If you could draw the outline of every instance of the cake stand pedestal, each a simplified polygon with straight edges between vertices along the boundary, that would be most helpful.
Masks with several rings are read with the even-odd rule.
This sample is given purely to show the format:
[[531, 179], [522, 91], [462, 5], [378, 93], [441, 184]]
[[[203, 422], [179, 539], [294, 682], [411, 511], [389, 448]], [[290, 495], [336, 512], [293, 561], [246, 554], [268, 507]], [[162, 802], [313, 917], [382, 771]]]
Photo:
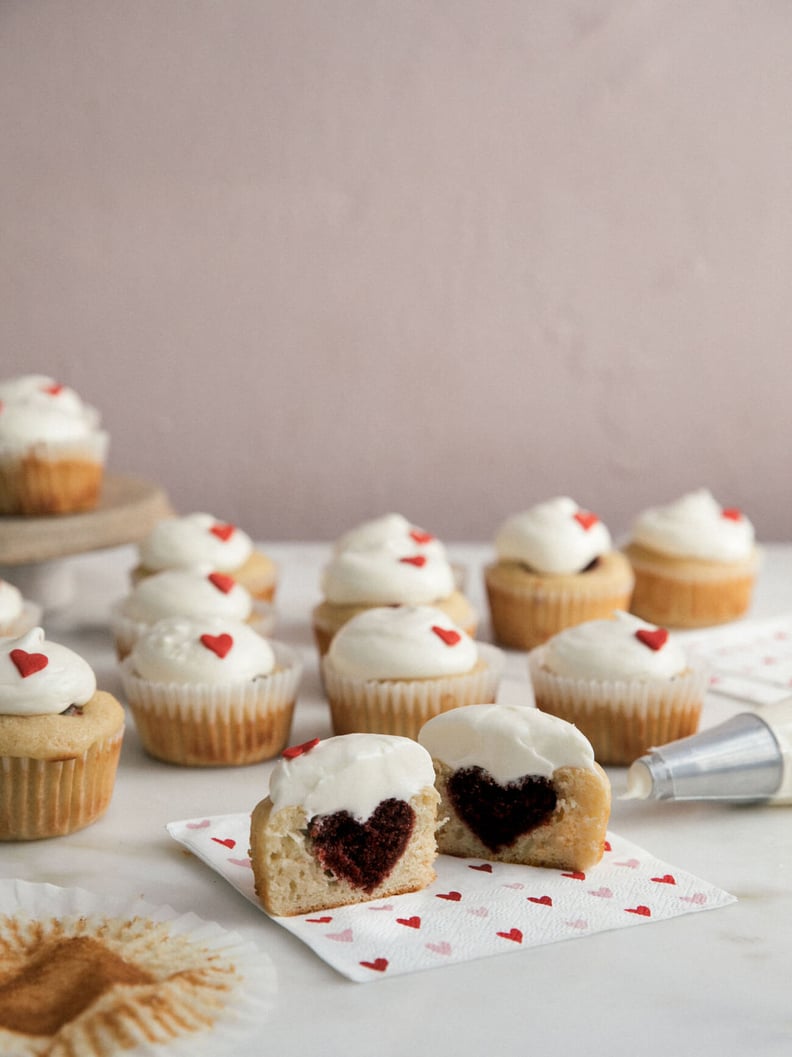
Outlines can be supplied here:
[[47, 516], [0, 516], [0, 579], [7, 579], [19, 588], [25, 598], [38, 603], [46, 610], [57, 609], [69, 603], [74, 595], [73, 569], [67, 558], [89, 552], [141, 541], [156, 523], [174, 513], [165, 492], [157, 486], [138, 478], [107, 474], [104, 479], [100, 502], [94, 510], [69, 515]]

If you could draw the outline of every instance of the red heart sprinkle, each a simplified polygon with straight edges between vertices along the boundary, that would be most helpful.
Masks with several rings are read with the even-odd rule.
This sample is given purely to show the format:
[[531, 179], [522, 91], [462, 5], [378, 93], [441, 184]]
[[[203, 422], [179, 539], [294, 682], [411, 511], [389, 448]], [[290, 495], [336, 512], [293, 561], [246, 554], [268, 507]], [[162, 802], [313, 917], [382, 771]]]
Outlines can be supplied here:
[[491, 863], [486, 863], [478, 865], [469, 865], [469, 868], [476, 871], [488, 873], [492, 873], [493, 868]]
[[415, 556], [409, 556], [400, 558], [399, 561], [402, 563], [410, 564], [420, 568], [425, 565], [427, 560], [425, 556], [421, 555], [417, 555]]
[[233, 534], [236, 528], [233, 524], [223, 523], [216, 523], [211, 526], [209, 531], [223, 542], [227, 542]]
[[59, 383], [53, 383], [53, 384], [43, 387], [43, 391], [51, 395], [55, 396], [61, 393], [64, 388], [63, 384]]
[[585, 880], [586, 876], [584, 872], [576, 871], [570, 872], [565, 872], [560, 876], [566, 877], [577, 880]]
[[740, 509], [735, 507], [730, 507], [728, 508], [724, 508], [721, 513], [724, 518], [735, 521], [740, 521], [743, 515]]
[[441, 626], [433, 625], [430, 629], [448, 646], [454, 646], [461, 640], [461, 636], [456, 630], [442, 628]]
[[552, 897], [545, 895], [541, 897], [527, 897], [528, 901], [541, 905], [552, 906]]
[[671, 874], [666, 874], [660, 877], [652, 877], [650, 880], [654, 882], [659, 883], [674, 885], [676, 884], [675, 878]]
[[460, 892], [456, 891], [451, 891], [447, 893], [438, 893], [436, 897], [444, 900], [456, 902], [460, 901], [462, 897]]
[[665, 644], [668, 639], [669, 632], [663, 628], [655, 629], [640, 629], [635, 632], [635, 637], [642, 643], [654, 651], [660, 650]]
[[509, 932], [497, 932], [498, 936], [518, 943], [522, 943], [523, 935], [521, 931], [517, 928], [512, 928]]
[[308, 752], [319, 744], [320, 739], [316, 737], [301, 744], [287, 748], [282, 751], [282, 756], [287, 759], [292, 759]]
[[221, 660], [225, 657], [231, 649], [233, 645], [233, 640], [232, 636], [226, 633], [222, 633], [216, 636], [206, 633], [200, 636], [200, 642], [208, 649], [215, 653]]
[[371, 969], [380, 972], [384, 972], [387, 968], [389, 963], [387, 959], [379, 957], [372, 961], [361, 961], [359, 964], [363, 967]]
[[419, 929], [421, 925], [421, 918], [418, 916], [413, 916], [409, 918], [397, 918], [397, 923], [415, 929]]
[[579, 510], [573, 515], [574, 519], [578, 522], [585, 531], [589, 530], [600, 520], [597, 515], [589, 511], [583, 510]]
[[414, 541], [420, 545], [424, 545], [433, 542], [435, 538], [432, 534], [418, 529], [412, 529], [409, 534]]
[[26, 678], [31, 675], [47, 667], [49, 661], [46, 655], [38, 653], [29, 653], [22, 649], [17, 648], [10, 651], [10, 657], [22, 678]]
[[231, 838], [222, 838], [212, 837], [211, 840], [229, 849], [233, 849], [236, 845], [236, 841]]
[[227, 595], [236, 585], [235, 579], [230, 575], [218, 572], [213, 572], [208, 575], [208, 579], [218, 590]]
[[651, 913], [650, 909], [644, 905], [640, 905], [633, 908], [625, 908], [625, 912], [641, 916], [650, 917]]

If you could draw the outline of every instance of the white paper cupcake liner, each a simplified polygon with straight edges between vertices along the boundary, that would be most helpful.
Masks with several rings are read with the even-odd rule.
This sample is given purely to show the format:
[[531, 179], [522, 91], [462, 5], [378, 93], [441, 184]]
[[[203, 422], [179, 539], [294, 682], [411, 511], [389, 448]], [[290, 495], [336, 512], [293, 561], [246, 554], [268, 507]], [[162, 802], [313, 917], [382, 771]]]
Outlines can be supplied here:
[[339, 675], [324, 656], [321, 665], [323, 683], [330, 706], [335, 734], [354, 732], [387, 733], [416, 738], [422, 725], [435, 715], [453, 708], [473, 704], [494, 702], [504, 664], [504, 654], [496, 647], [480, 642], [476, 645], [483, 665], [466, 674], [428, 679], [402, 680], [368, 680]]
[[[120, 600], [111, 608], [109, 620], [118, 659], [122, 660], [129, 655], [137, 642], [153, 625], [149, 623], [131, 619], [123, 613], [125, 600]], [[274, 608], [271, 604], [263, 602], [254, 602], [252, 613], [247, 623], [261, 636], [267, 638], [274, 630]]]
[[18, 1057], [64, 1057], [75, 1054], [86, 1057], [214, 1057], [221, 1053], [253, 1053], [272, 1008], [277, 985], [275, 970], [268, 956], [242, 938], [190, 913], [181, 915], [167, 905], [157, 907], [140, 900], [102, 896], [83, 890], [12, 880], [0, 881], [0, 966], [20, 961], [26, 945], [33, 951], [48, 938], [94, 937], [132, 964], [149, 969], [153, 975], [167, 976], [170, 960], [174, 971], [188, 969], [183, 978], [119, 988], [114, 994], [107, 993], [53, 1037], [24, 1035], [0, 1029], [0, 1052]]

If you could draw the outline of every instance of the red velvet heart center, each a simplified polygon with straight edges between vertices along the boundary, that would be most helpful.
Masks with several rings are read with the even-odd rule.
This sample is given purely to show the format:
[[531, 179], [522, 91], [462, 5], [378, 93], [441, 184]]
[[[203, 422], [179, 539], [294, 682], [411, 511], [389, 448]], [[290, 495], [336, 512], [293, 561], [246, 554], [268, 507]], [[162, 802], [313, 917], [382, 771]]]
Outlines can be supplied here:
[[415, 814], [410, 804], [395, 798], [390, 798], [381, 802], [366, 822], [361, 823], [344, 810], [330, 815], [314, 817], [309, 823], [308, 832], [313, 844], [313, 852], [323, 868], [369, 894], [387, 878], [403, 854], [415, 826]]
[[211, 526], [210, 531], [211, 533], [222, 541], [227, 542], [231, 537], [235, 531], [235, 527], [233, 524], [221, 523], [216, 523]]
[[658, 628], [656, 629], [640, 629], [635, 632], [635, 637], [645, 645], [654, 651], [660, 650], [665, 644], [668, 639], [669, 632], [664, 628]]
[[446, 629], [437, 625], [432, 625], [431, 630], [448, 646], [455, 646], [461, 639], [461, 634], [452, 629]]
[[599, 520], [597, 515], [589, 511], [579, 510], [573, 515], [575, 520], [580, 524], [582, 528], [586, 531], [590, 530]]
[[557, 796], [551, 780], [540, 776], [527, 776], [502, 785], [481, 767], [473, 766], [455, 771], [448, 780], [447, 787], [450, 800], [461, 819], [486, 847], [496, 852], [501, 848], [510, 846], [521, 836], [530, 832], [548, 819], [556, 808]]
[[721, 513], [724, 518], [735, 521], [736, 522], [742, 520], [742, 514], [741, 510], [735, 507], [731, 507], [727, 508], [724, 508]]
[[233, 646], [233, 637], [225, 632], [218, 635], [213, 635], [206, 633], [200, 636], [200, 641], [204, 647], [214, 653], [221, 659], [225, 658]]
[[425, 565], [427, 560], [425, 556], [421, 555], [417, 555], [415, 556], [409, 556], [400, 558], [399, 561], [402, 563], [410, 564], [420, 568]]
[[287, 759], [293, 759], [308, 752], [319, 744], [320, 738], [314, 738], [301, 744], [287, 748], [282, 751], [282, 756]]
[[29, 653], [21, 648], [17, 648], [10, 651], [9, 655], [12, 661], [22, 678], [26, 678], [47, 667], [49, 660], [46, 655], [38, 653]]
[[412, 529], [409, 534], [412, 539], [419, 545], [425, 545], [433, 542], [435, 538], [431, 533], [416, 529]]
[[221, 593], [228, 594], [235, 587], [236, 583], [233, 577], [227, 574], [214, 572], [208, 575], [208, 579]]

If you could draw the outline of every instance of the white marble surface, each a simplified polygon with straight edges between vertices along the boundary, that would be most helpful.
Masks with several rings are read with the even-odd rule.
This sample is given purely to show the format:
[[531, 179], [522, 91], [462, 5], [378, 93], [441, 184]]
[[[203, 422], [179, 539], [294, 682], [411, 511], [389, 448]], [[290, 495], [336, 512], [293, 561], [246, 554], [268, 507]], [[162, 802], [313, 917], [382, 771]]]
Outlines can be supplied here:
[[[347, 982], [166, 836], [165, 825], [170, 820], [250, 810], [266, 792], [270, 765], [218, 770], [181, 769], [153, 761], [143, 753], [130, 719], [113, 802], [106, 816], [89, 829], [58, 840], [3, 845], [0, 849], [0, 875], [143, 898], [197, 914], [243, 934], [269, 953], [277, 970], [278, 994], [267, 1032], [266, 1052], [346, 1057], [424, 1053], [445, 1057], [492, 1052], [500, 1057], [530, 1053], [665, 1057], [671, 1054], [719, 1055], [787, 1055], [792, 1045], [789, 987], [792, 916], [792, 809], [767, 806], [738, 807], [722, 804], [614, 802], [611, 829], [667, 861], [737, 895], [738, 902], [726, 908], [364, 985]], [[50, 636], [77, 649], [95, 666], [100, 686], [121, 695], [107, 623], [108, 608], [124, 591], [135, 554], [129, 547], [71, 559], [77, 587], [73, 603], [46, 621]], [[276, 637], [303, 649], [307, 665], [290, 741], [330, 734], [328, 714], [320, 689], [309, 625], [309, 609], [318, 599], [318, 575], [328, 547], [315, 544], [269, 544], [266, 548], [282, 566]], [[751, 618], [792, 613], [792, 547], [770, 545], [765, 557]], [[479, 568], [489, 557], [488, 546], [460, 545], [449, 550], [469, 571], [468, 592], [484, 610]], [[523, 654], [510, 653], [502, 697], [513, 701], [528, 692]], [[738, 703], [712, 696], [706, 704], [703, 725], [710, 725], [740, 709]], [[624, 788], [624, 770], [610, 772], [616, 794]]]

